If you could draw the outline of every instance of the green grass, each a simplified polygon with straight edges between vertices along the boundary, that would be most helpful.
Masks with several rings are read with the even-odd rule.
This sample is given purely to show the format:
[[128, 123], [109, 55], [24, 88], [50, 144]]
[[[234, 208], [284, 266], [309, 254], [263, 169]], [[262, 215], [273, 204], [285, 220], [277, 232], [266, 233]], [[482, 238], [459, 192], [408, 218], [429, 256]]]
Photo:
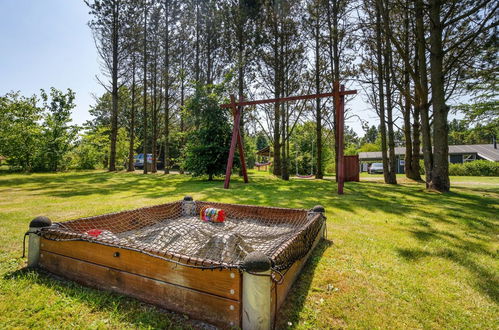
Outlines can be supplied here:
[[55, 222], [177, 200], [188, 194], [196, 199], [273, 206], [309, 208], [317, 204], [325, 206], [328, 219], [327, 233], [329, 240], [319, 245], [280, 312], [279, 327], [315, 328], [497, 328], [499, 320], [499, 178], [457, 177], [451, 179], [455, 184], [450, 194], [428, 193], [422, 186], [399, 177], [402, 185], [390, 186], [380, 183], [382, 176], [361, 176], [369, 182], [347, 183], [344, 196], [337, 196], [335, 183], [331, 181], [299, 180], [284, 182], [262, 173], [252, 172], [247, 186], [236, 176], [230, 190], [224, 190], [222, 181], [209, 182], [180, 175], [141, 175], [132, 173], [73, 172], [61, 174], [0, 174], [0, 327], [99, 328], [173, 328], [196, 327], [196, 323], [120, 295], [97, 291], [38, 272], [23, 270], [26, 260], [21, 258], [22, 238], [30, 220], [37, 215], [47, 215]]

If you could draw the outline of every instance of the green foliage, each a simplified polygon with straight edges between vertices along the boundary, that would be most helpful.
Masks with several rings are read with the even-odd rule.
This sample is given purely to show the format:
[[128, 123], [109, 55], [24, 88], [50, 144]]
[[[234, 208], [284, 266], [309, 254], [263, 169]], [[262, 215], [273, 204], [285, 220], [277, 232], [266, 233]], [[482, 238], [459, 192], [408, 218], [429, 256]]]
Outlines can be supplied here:
[[187, 143], [185, 150], [185, 155], [184, 168], [194, 176], [208, 175], [210, 182], [215, 175], [220, 175], [225, 172], [227, 159], [229, 151], [231, 135], [231, 129], [228, 117], [228, 112], [220, 109], [219, 104], [221, 100], [221, 90], [215, 89], [211, 86], [198, 86], [194, 94], [186, 103], [186, 111], [194, 125], [194, 129], [188, 134]]
[[31, 171], [41, 153], [43, 142], [42, 128], [39, 122], [42, 118], [42, 109], [36, 105], [37, 101], [35, 96], [27, 98], [17, 93], [12, 92], [0, 97], [0, 155], [7, 157], [8, 164], [15, 169], [19, 169], [23, 171]]
[[365, 136], [361, 138], [361, 143], [366, 144], [366, 143], [373, 144], [375, 143], [377, 139], [379, 134], [378, 129], [375, 125], [370, 126], [365, 123], [362, 125], [365, 132]]
[[494, 162], [483, 160], [478, 160], [474, 161], [468, 162], [461, 164], [449, 164], [449, 175], [454, 176], [499, 176], [499, 162]]
[[69, 125], [71, 121], [71, 111], [74, 107], [74, 92], [68, 89], [67, 94], [51, 87], [50, 96], [44, 91], [40, 91], [43, 102], [43, 107], [38, 106], [36, 95], [28, 98], [12, 92], [0, 97], [0, 154], [8, 159], [8, 164], [15, 170], [30, 171], [34, 170], [43, 171], [59, 171], [67, 168], [69, 164], [68, 154], [72, 148], [77, 132], [77, 127]]
[[88, 169], [105, 168], [107, 165], [108, 155], [107, 151], [109, 147], [109, 133], [107, 129], [103, 127], [101, 127], [93, 131], [85, 132], [81, 137], [72, 153], [71, 158], [72, 159], [71, 166], [72, 168], [81, 169]]
[[59, 171], [57, 170], [65, 169], [68, 162], [65, 158], [70, 150], [77, 136], [78, 128], [75, 126], [69, 125], [71, 121], [71, 111], [75, 106], [74, 102], [75, 94], [72, 90], [68, 89], [66, 94], [52, 87], [50, 91], [50, 96], [42, 89], [41, 95], [46, 113], [43, 125], [43, 133], [44, 145], [42, 149], [43, 154], [38, 165], [40, 170]]
[[[316, 160], [317, 154], [316, 131], [314, 122], [309, 121], [302, 124], [296, 124], [291, 140], [290, 153], [290, 173], [297, 172], [302, 175], [313, 173], [312, 168], [317, 169], [317, 164]], [[325, 129], [323, 131], [323, 140], [322, 159], [323, 169], [325, 169], [328, 163], [334, 160], [332, 145], [334, 144], [326, 138], [328, 137], [332, 138], [332, 134]]]
[[[83, 134], [77, 144], [70, 156], [71, 160], [71, 167], [77, 169], [100, 169], [108, 167], [108, 159], [110, 147], [109, 130], [107, 127], [99, 127], [94, 130], [88, 131]], [[128, 135], [125, 128], [119, 128], [117, 137], [116, 154], [117, 167], [124, 167], [128, 158], [129, 144]]]
[[485, 120], [482, 122], [478, 122], [472, 127], [468, 119], [460, 120], [455, 119], [449, 122], [449, 145], [468, 144], [485, 144], [490, 143], [493, 135], [497, 136], [499, 133], [499, 113], [496, 119]]
[[419, 161], [419, 171], [421, 175], [424, 175], [425, 173], [425, 166], [424, 161], [425, 160], [421, 159]]
[[84, 143], [75, 148], [72, 159], [71, 167], [78, 169], [93, 169], [102, 168], [101, 166], [97, 166], [102, 164], [102, 153], [100, 150], [88, 143]]
[[[126, 166], [127, 161], [129, 152], [129, 140], [128, 131], [124, 128], [122, 127], [118, 129], [116, 147], [116, 165], [117, 169], [124, 169]], [[136, 140], [136, 144], [138, 144], [138, 141]]]
[[256, 145], [257, 139], [251, 136], [247, 135], [244, 138], [244, 147], [246, 164], [247, 168], [253, 168], [255, 164], [256, 160], [256, 155], [257, 149]]
[[358, 149], [353, 145], [351, 145], [344, 149], [344, 154], [345, 156], [358, 155]]
[[379, 145], [372, 143], [365, 143], [358, 148], [358, 152], [370, 152], [381, 151], [381, 149]]
[[269, 144], [268, 140], [265, 134], [266, 133], [260, 132], [256, 134], [256, 147], [257, 151], [265, 148], [270, 145]]

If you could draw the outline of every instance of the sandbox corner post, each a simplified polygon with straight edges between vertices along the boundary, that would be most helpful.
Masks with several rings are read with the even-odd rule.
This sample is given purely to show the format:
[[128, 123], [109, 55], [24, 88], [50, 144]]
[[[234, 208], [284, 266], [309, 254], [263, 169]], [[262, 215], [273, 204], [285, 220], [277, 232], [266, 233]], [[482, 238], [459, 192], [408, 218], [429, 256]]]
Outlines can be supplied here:
[[196, 214], [196, 206], [195, 202], [191, 196], [186, 196], [183, 198], [182, 205], [182, 215], [185, 216], [192, 216]]
[[327, 219], [325, 215], [325, 208], [321, 205], [316, 205], [308, 211], [308, 217], [309, 219], [314, 217], [318, 214], [320, 214], [322, 222], [321, 238], [325, 238], [327, 237], [327, 233], [326, 222]]
[[310, 208], [310, 212], [316, 213], [320, 213], [324, 215], [325, 211], [325, 208], [321, 205], [318, 205], [314, 206], [311, 210]]
[[325, 208], [321, 205], [316, 205], [308, 211], [308, 216], [311, 217], [312, 217], [318, 214], [318, 213], [321, 214], [322, 218], [325, 219], [326, 219], [325, 214]]
[[27, 233], [29, 237], [28, 248], [28, 258], [27, 265], [29, 268], [33, 268], [37, 266], [39, 262], [40, 256], [40, 237], [39, 232], [41, 228], [50, 226], [53, 224], [49, 218], [43, 216], [39, 216], [30, 221], [29, 229]]
[[242, 288], [242, 330], [266, 330], [272, 328], [271, 291], [272, 287], [271, 270], [271, 259], [261, 252], [252, 252], [245, 257], [244, 262], [244, 266]]

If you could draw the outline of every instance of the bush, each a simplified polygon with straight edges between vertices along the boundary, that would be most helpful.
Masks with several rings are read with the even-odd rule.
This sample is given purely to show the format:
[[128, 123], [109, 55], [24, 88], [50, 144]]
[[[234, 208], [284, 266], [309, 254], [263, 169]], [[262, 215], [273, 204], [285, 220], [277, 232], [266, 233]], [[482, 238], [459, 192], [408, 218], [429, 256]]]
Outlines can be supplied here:
[[187, 101], [186, 106], [187, 111], [190, 115], [195, 128], [189, 133], [185, 150], [184, 168], [194, 176], [208, 175], [210, 181], [217, 175], [221, 175], [225, 173], [230, 144], [231, 144], [231, 129], [228, 116], [228, 111], [221, 111], [219, 104], [221, 97], [221, 91], [218, 91], [211, 86], [198, 86], [194, 95]]
[[425, 167], [424, 160], [422, 159], [419, 160], [419, 166], [420, 164], [419, 169], [420, 175], [424, 175], [425, 173]]
[[329, 174], [327, 175], [331, 175], [335, 174], [336, 169], [335, 162], [333, 161], [329, 162], [328, 162], [325, 167], [325, 173]]
[[478, 160], [474, 161], [468, 162], [461, 164], [449, 164], [449, 175], [454, 176], [499, 176], [499, 162], [494, 162], [483, 160]]
[[72, 162], [71, 167], [78, 169], [91, 169], [102, 168], [102, 162], [103, 154], [101, 150], [90, 144], [86, 143], [81, 143], [72, 153]]

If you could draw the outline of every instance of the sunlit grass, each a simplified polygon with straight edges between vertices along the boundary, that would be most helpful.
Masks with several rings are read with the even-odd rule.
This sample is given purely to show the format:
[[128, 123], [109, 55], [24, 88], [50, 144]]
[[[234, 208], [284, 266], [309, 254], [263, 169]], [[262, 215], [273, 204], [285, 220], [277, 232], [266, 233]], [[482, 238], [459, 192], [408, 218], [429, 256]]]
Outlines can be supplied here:
[[178, 200], [189, 194], [196, 199], [270, 206], [310, 208], [317, 204], [325, 206], [328, 219], [328, 242], [321, 244], [291, 293], [280, 314], [279, 327], [316, 328], [340, 327], [363, 328], [475, 328], [489, 329], [497, 327], [499, 311], [499, 178], [458, 177], [450, 178], [455, 184], [450, 194], [426, 193], [422, 184], [399, 178], [403, 185], [393, 186], [382, 184], [382, 175], [362, 175], [361, 179], [371, 181], [346, 183], [345, 195], [338, 197], [334, 181], [293, 179], [286, 183], [263, 172], [251, 172], [251, 184], [245, 184], [236, 175], [229, 190], [224, 190], [222, 180], [210, 182], [181, 175], [143, 175], [136, 173], [73, 172], [60, 174], [0, 174], [0, 325], [8, 327], [161, 328], [186, 327], [185, 319], [125, 297], [82, 287], [71, 282], [61, 281], [41, 273], [22, 271], [26, 261], [21, 258], [22, 238], [30, 220], [37, 215], [47, 215], [55, 222]]

